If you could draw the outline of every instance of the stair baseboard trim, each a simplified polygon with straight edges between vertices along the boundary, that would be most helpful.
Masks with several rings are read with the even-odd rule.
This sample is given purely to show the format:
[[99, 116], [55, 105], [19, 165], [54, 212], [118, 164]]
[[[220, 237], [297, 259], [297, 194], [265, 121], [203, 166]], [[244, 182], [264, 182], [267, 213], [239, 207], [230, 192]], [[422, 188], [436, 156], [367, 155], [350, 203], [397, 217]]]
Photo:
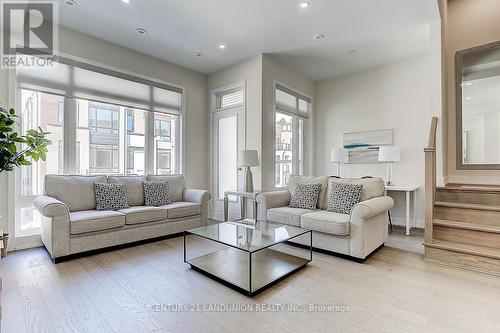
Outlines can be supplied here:
[[445, 250], [458, 253], [462, 253], [472, 255], [489, 258], [492, 259], [500, 260], [500, 256], [492, 254], [476, 251], [471, 250], [457, 247], [447, 245], [432, 243], [428, 243], [424, 242], [423, 245], [429, 247], [438, 249]]

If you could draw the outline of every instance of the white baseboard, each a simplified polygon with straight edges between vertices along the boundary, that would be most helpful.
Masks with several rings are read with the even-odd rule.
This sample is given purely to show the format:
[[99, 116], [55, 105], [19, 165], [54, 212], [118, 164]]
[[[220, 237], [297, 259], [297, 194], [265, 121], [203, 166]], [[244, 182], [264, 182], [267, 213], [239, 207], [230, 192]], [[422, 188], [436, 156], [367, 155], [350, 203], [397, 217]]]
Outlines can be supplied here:
[[30, 235], [32, 236], [16, 237], [13, 241], [12, 243], [9, 247], [9, 251], [14, 251], [27, 249], [44, 246], [41, 240], [41, 236], [39, 235]]
[[444, 187], [446, 183], [445, 178], [447, 177], [438, 177], [436, 181], [437, 184], [435, 184], [439, 187]]
[[500, 185], [500, 178], [496, 177], [478, 176], [446, 176], [445, 179], [445, 183], [446, 183], [468, 184], [473, 185]]
[[[394, 225], [401, 226], [406, 226], [406, 222], [405, 218], [394, 218], [393, 216], [392, 220], [392, 224]], [[415, 225], [411, 225], [411, 227], [423, 228], [425, 227], [425, 223], [423, 219], [419, 219], [415, 220]]]

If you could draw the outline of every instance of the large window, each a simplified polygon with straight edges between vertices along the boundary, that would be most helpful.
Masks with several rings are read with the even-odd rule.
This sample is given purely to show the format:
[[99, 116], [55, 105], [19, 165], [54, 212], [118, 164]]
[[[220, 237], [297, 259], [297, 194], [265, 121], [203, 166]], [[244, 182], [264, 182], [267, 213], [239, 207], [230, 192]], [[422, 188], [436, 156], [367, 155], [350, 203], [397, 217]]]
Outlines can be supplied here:
[[306, 157], [305, 153], [307, 124], [311, 108], [311, 99], [279, 84], [275, 84], [275, 187], [285, 187], [291, 174], [305, 174]]
[[32, 206], [31, 201], [35, 196], [43, 194], [43, 183], [45, 175], [50, 174], [59, 174], [63, 172], [63, 150], [64, 146], [63, 123], [63, 114], [59, 111], [64, 108], [64, 97], [53, 94], [44, 93], [32, 90], [22, 89], [20, 92], [20, 113], [22, 121], [22, 131], [24, 134], [27, 130], [40, 127], [45, 131], [50, 132], [48, 138], [53, 142], [48, 148], [47, 157], [45, 162], [41, 161], [30, 166], [26, 166], [19, 169], [18, 184], [18, 190], [20, 197], [16, 202], [17, 207], [16, 214], [16, 219], [19, 223], [16, 224], [16, 234], [22, 235], [39, 232], [40, 224], [40, 216]]
[[40, 219], [32, 207], [32, 199], [43, 192], [43, 182], [46, 174], [79, 174], [83, 175], [104, 174], [115, 174], [120, 175], [133, 174], [144, 175], [148, 173], [166, 174], [182, 172], [181, 155], [182, 89], [167, 84], [64, 58], [58, 58], [57, 67], [48, 69], [18, 68], [17, 73], [18, 90], [16, 99], [21, 113], [20, 122], [23, 130], [40, 127], [44, 130], [50, 132], [49, 138], [52, 142], [47, 155], [47, 161], [35, 163], [30, 167], [22, 167], [16, 173], [16, 236], [39, 233]]

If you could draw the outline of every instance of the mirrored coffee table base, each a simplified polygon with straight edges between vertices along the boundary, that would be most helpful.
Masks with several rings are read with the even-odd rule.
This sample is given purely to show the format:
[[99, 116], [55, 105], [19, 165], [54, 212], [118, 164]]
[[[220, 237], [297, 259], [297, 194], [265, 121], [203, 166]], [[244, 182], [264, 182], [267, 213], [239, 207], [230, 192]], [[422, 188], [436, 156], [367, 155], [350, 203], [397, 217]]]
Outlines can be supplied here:
[[[308, 240], [309, 245], [312, 244], [312, 231], [298, 228], [287, 237], [279, 225], [271, 224], [275, 228], [274, 232], [283, 234], [275, 240], [261, 242], [261, 245], [247, 247], [233, 243], [227, 239], [240, 239], [248, 236], [248, 231], [241, 224], [235, 224], [234, 228], [228, 230], [210, 229], [199, 232], [189, 230], [184, 233], [184, 261], [194, 269], [238, 291], [249, 295], [253, 295], [305, 267], [312, 259], [312, 247], [306, 248], [289, 245], [288, 241], [296, 239]], [[253, 239], [247, 239], [250, 245], [257, 238], [264, 236], [259, 231], [259, 226], [253, 228], [249, 226]], [[221, 231], [225, 233], [225, 238], [220, 236]], [[229, 233], [235, 231], [234, 237]]]

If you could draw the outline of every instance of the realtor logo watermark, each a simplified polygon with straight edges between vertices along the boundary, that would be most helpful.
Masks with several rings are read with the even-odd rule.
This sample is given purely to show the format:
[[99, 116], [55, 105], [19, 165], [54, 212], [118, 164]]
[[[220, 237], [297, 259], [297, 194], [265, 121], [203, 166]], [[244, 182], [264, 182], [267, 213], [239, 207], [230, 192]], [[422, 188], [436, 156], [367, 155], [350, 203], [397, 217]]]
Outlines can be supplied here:
[[58, 1], [4, 1], [0, 0], [1, 6], [1, 11], [0, 15], [2, 23], [0, 68], [28, 67], [55, 67], [54, 57], [58, 46]]

